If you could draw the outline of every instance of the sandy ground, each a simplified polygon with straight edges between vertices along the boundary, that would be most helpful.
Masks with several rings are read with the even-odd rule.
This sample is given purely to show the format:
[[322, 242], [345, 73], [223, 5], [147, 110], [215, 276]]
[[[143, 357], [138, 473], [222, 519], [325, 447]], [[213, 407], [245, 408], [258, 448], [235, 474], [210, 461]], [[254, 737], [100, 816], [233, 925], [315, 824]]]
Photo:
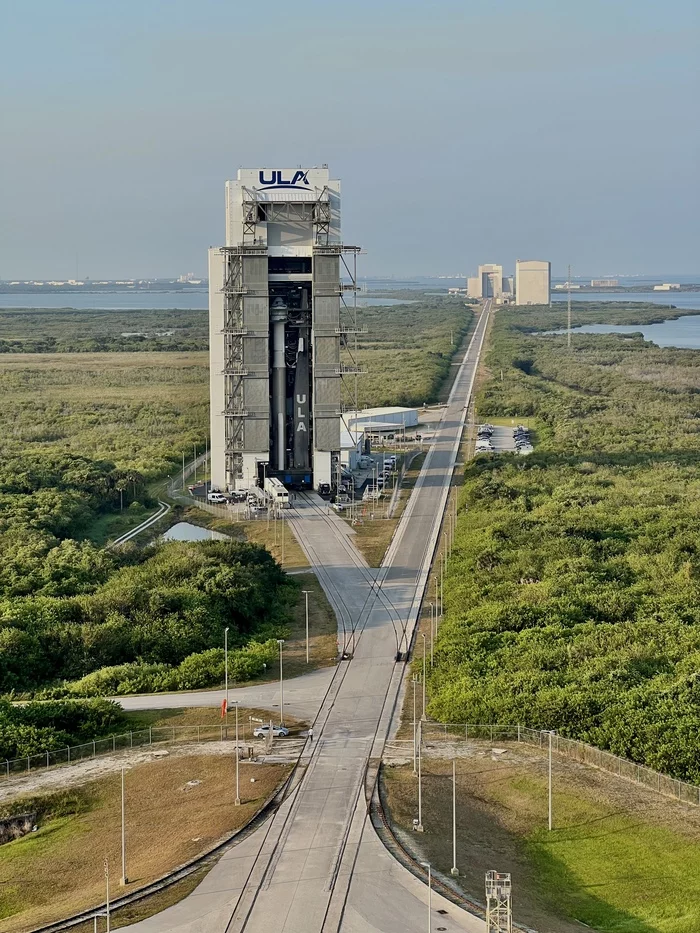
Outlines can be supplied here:
[[[78, 787], [128, 768], [167, 757], [208, 756], [234, 755], [235, 743], [230, 741], [213, 741], [178, 745], [158, 745], [139, 748], [83, 760], [75, 764], [34, 772], [6, 783], [0, 783], [0, 803], [28, 794], [49, 793], [71, 787]], [[257, 742], [253, 745], [255, 755], [260, 761], [270, 763], [282, 763], [295, 761], [300, 751], [300, 740], [291, 738], [283, 743], [277, 743], [273, 749], [273, 754], [266, 756], [265, 743]], [[239, 742], [239, 753], [242, 760], [247, 758], [250, 743]]]

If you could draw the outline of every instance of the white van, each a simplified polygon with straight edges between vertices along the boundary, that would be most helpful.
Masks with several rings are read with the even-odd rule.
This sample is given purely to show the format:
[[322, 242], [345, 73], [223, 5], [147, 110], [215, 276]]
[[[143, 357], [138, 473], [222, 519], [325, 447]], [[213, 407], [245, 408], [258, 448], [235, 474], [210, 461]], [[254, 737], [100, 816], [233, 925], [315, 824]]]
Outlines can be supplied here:
[[226, 497], [220, 492], [209, 492], [207, 496], [207, 502], [215, 504], [224, 504], [228, 501]]

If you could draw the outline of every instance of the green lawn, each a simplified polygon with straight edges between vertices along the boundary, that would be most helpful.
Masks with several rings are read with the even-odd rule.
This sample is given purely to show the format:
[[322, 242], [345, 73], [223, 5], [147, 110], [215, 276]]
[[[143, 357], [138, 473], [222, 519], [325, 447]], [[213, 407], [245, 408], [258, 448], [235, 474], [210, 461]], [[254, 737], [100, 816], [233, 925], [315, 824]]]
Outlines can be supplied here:
[[[494, 761], [489, 747], [457, 762], [457, 862], [461, 873], [457, 881], [466, 894], [483, 901], [484, 872], [493, 869], [512, 873], [514, 892], [514, 920], [543, 933], [576, 933], [582, 923], [599, 933], [698, 933], [700, 929], [700, 812], [607, 775], [558, 758], [554, 762], [553, 832], [547, 830], [546, 757], [519, 748]], [[425, 758], [423, 769], [423, 835], [411, 832], [411, 821], [417, 814], [417, 783], [410, 765], [383, 769], [382, 785], [392, 825], [404, 831], [403, 840], [417, 858], [429, 860], [436, 871], [448, 876], [452, 861], [451, 761]]]
[[[525, 835], [526, 848], [540, 885], [549, 890], [552, 904], [558, 911], [597, 930], [613, 933], [696, 933], [700, 928], [700, 841], [624, 812], [611, 812], [611, 808], [572, 794], [558, 793], [554, 797], [556, 812], [564, 815], [564, 825], [549, 833], [545, 827]], [[546, 784], [520, 781], [519, 793], [532, 801], [545, 799]]]

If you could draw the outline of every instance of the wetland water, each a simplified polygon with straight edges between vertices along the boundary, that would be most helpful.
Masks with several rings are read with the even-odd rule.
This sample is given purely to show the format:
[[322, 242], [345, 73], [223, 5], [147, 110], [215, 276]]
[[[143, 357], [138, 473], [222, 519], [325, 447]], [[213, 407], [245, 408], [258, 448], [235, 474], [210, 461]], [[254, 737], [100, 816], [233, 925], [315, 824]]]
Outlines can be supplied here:
[[[572, 327], [572, 333], [599, 334], [622, 334], [641, 333], [645, 339], [652, 342], [660, 347], [667, 347], [691, 349], [700, 349], [700, 313], [652, 324], [617, 325], [597, 324]], [[565, 329], [550, 331], [549, 334], [562, 334], [567, 333]]]
[[[102, 310], [208, 310], [208, 292], [201, 290], [189, 292], [151, 292], [143, 290], [131, 292], [79, 293], [74, 292], [58, 293], [0, 293], [0, 308]], [[374, 306], [388, 306], [415, 303], [414, 301], [388, 298], [376, 298], [359, 293], [357, 301], [359, 307]], [[350, 298], [345, 299], [350, 305]]]

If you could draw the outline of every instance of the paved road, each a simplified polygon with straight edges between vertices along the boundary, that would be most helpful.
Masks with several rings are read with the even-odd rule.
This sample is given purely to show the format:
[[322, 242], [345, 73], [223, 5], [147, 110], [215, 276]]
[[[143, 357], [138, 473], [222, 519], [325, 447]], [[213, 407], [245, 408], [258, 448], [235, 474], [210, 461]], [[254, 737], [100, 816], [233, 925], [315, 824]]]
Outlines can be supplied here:
[[[318, 710], [321, 697], [325, 694], [334, 672], [334, 668], [323, 668], [284, 682], [284, 712], [300, 719], [313, 719]], [[225, 695], [224, 690], [201, 690], [185, 692], [153, 694], [112, 698], [128, 711], [152, 709], [172, 709], [198, 707], [219, 707]], [[280, 691], [278, 681], [241, 688], [229, 688], [229, 699], [231, 703], [237, 700], [244, 706], [274, 710], [279, 708]]]
[[[448, 491], [489, 308], [480, 319], [424, 467], [379, 574], [369, 570], [350, 542], [346, 525], [326, 513], [315, 495], [304, 496], [290, 522], [339, 616], [343, 642], [353, 657], [335, 667], [314, 724], [315, 741], [307, 744], [291, 791], [277, 813], [243, 843], [230, 849], [191, 896], [153, 918], [126, 928], [144, 933], [271, 933], [421, 933], [427, 926], [427, 889], [384, 850], [367, 819], [365, 787], [394, 723], [407, 666], [394, 660], [406, 627], [410, 639], [417, 617]], [[433, 925], [448, 931], [482, 931], [485, 924], [433, 895]]]

